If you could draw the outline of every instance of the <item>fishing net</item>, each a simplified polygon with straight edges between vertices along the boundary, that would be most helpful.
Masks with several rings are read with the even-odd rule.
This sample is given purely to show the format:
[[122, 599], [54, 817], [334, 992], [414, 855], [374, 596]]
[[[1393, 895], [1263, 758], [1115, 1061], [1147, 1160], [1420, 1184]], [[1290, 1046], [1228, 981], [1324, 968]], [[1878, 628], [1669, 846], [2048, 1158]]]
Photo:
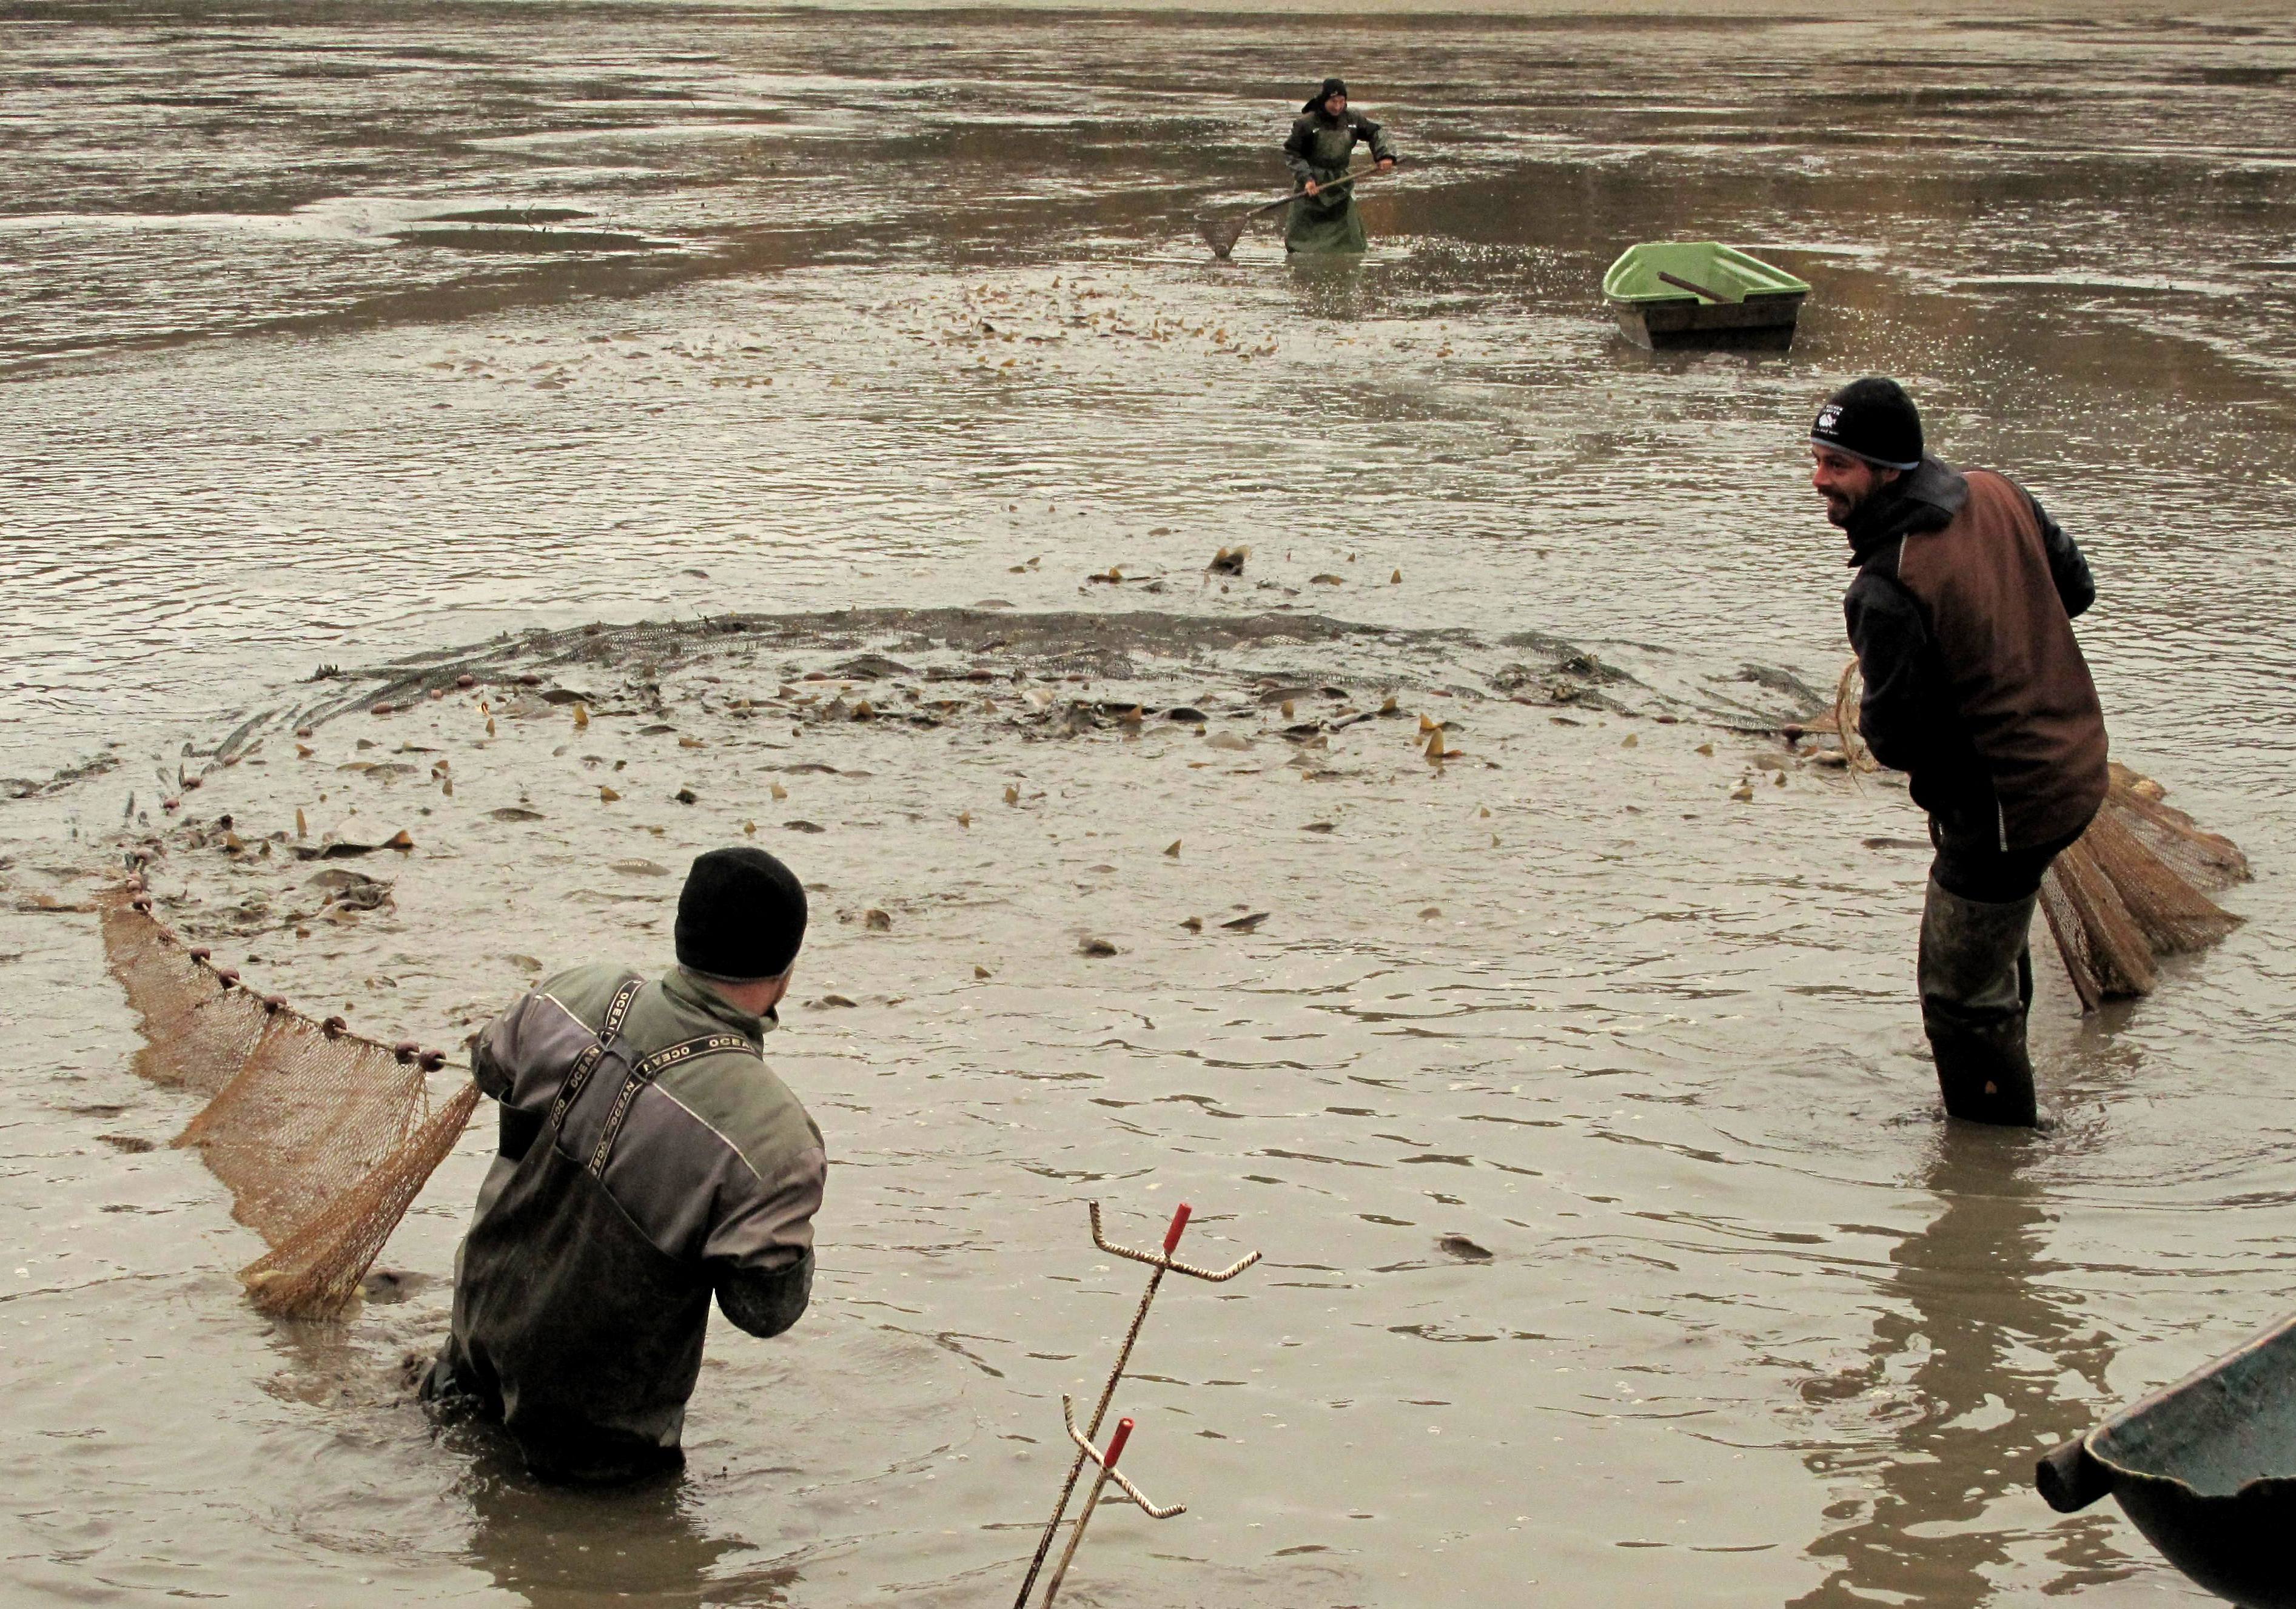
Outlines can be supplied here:
[[2091, 842], [2095, 829], [2059, 856], [2043, 880], [2039, 901], [2070, 979], [2086, 1009], [2095, 1009], [2103, 997], [2126, 997], [2149, 993], [2158, 981], [2151, 943], [2128, 907]]
[[453, 1148], [470, 1119], [480, 1094], [475, 1084], [464, 1084], [447, 1101], [412, 1126], [399, 1145], [333, 1202], [275, 1243], [271, 1251], [238, 1272], [258, 1306], [289, 1318], [323, 1318], [340, 1312], [358, 1291], [365, 1273], [429, 1178]]
[[124, 900], [107, 908], [102, 920], [109, 961], [141, 1018], [144, 1044], [134, 1060], [136, 1071], [157, 1083], [187, 1088], [211, 1097], [229, 1083], [263, 1034], [271, 1016], [264, 1001], [236, 987], [236, 973], [204, 965], [204, 951], [196, 961], [146, 912]]
[[[2085, 1011], [2095, 1009], [2103, 1000], [2151, 993], [2158, 981], [2157, 958], [2202, 948], [2228, 934], [2242, 921], [2207, 897], [2251, 876], [2246, 856], [2228, 839], [2200, 828], [2189, 815], [2167, 805], [2161, 785], [2118, 763], [2111, 764], [2108, 796], [2082, 837], [2059, 856], [2043, 880], [2039, 902]], [[1872, 766], [1856, 735], [1863, 685], [1855, 658], [1844, 670], [1830, 716], [1807, 728], [1835, 733], [1853, 768]]]
[[1838, 683], [1833, 706], [1820, 717], [1806, 724], [1804, 729], [1811, 734], [1830, 733], [1835, 738], [1841, 760], [1855, 779], [1859, 773], [1878, 770], [1879, 765], [1864, 742], [1857, 715], [1863, 695], [1863, 682], [1858, 661], [1853, 658], [1845, 669]]
[[234, 1196], [234, 1216], [263, 1236], [272, 1250], [238, 1274], [258, 1306], [296, 1318], [330, 1317], [346, 1307], [401, 1217], [465, 1127], [480, 1093], [470, 1084], [434, 1108], [428, 1075], [444, 1058], [407, 1043], [390, 1047], [348, 1032], [338, 1018], [315, 1022], [276, 997], [254, 996], [201, 949], [185, 948], [158, 921], [133, 883], [102, 919], [108, 959], [141, 1019], [146, 1043], [136, 1069], [157, 1081], [196, 1090], [211, 1097], [175, 1143], [195, 1147]]
[[2085, 1009], [2094, 1009], [2104, 999], [2148, 994], [2157, 982], [2156, 958], [2197, 950], [2226, 936], [2241, 920], [2212, 901], [2202, 890], [2224, 888], [2249, 875], [2245, 858], [2226, 838], [2200, 830], [2190, 817], [2163, 804], [2158, 784], [2116, 763], [2106, 800], [2082, 838], [2058, 858], [2043, 881], [2040, 903]]
[[2163, 803], [2165, 791], [2156, 783], [2117, 764], [2112, 766], [2113, 800], [2120, 823], [2179, 878], [2198, 890], [2216, 891], [2249, 879], [2251, 874], [2246, 856], [2227, 838], [2200, 829], [2190, 816]]
[[1242, 234], [1260, 212], [1255, 209], [1233, 215], [1227, 218], [1198, 218], [1199, 233], [1219, 259], [1228, 259]]

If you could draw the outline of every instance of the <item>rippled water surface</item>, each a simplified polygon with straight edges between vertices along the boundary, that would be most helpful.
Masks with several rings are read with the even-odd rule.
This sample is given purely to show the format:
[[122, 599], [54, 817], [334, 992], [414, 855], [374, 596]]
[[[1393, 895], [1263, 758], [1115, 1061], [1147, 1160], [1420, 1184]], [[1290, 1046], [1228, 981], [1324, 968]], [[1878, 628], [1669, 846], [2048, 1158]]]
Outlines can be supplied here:
[[[1106, 1511], [1063, 1598], [1084, 1604], [2199, 1602], [2110, 1510], [2056, 1517], [2027, 1483], [2034, 1453], [2234, 1342], [2287, 1303], [2290, 705], [2296, 28], [2264, 11], [1908, 21], [351, 6], [285, 10], [28, 5], [0, 12], [0, 763], [5, 1071], [0, 1536], [17, 1588], [52, 1602], [1008, 1602], [1058, 1478], [1058, 1396], [1095, 1380], [1139, 1286], [1084, 1237], [1086, 1198], [1139, 1241], [1186, 1197], [1204, 1260], [1267, 1252], [1237, 1283], [1163, 1296], [1126, 1391], [1141, 1482], [1185, 1518]], [[229, 1278], [254, 1243], [176, 1133], [190, 1108], [128, 1072], [133, 1030], [81, 905], [122, 825], [160, 835], [169, 915], [283, 992], [390, 1038], [457, 1038], [546, 966], [663, 949], [668, 867], [750, 826], [804, 872], [822, 915], [773, 1060], [815, 1110], [835, 1157], [815, 1313], [783, 1342], [715, 1334], [678, 1485], [614, 1500], [545, 1492], [406, 1402], [399, 1362], [433, 1348], [486, 1138], [470, 1134], [385, 1254], [406, 1279], [337, 1328], [274, 1327]], [[1747, 733], [1840, 669], [1840, 546], [1800, 476], [1808, 414], [1847, 375], [1905, 377], [1947, 456], [2015, 472], [2089, 548], [2103, 596], [2081, 627], [2122, 754], [2251, 853], [2243, 929], [2142, 1003], [2085, 1021], [2048, 965], [2035, 1029], [2053, 1130], [2025, 1139], [1944, 1128], [1910, 996], [1921, 825], [1898, 789], [1799, 767]], [[484, 735], [474, 694], [322, 722], [299, 759], [283, 717], [349, 685], [302, 677], [580, 621], [962, 606], [1013, 620], [989, 702], [934, 725], [737, 719], [727, 701], [879, 651], [905, 665], [865, 689], [906, 709], [939, 647], [887, 615], [548, 671], [604, 700], [586, 733], [533, 700]], [[1748, 245], [1815, 284], [1790, 356], [1652, 358], [1617, 339], [1595, 286], [1625, 243], [1671, 234]], [[1274, 149], [1306, 85], [1341, 70], [1410, 159], [1366, 203], [1368, 261], [1294, 270], [1267, 227], [1217, 264], [1193, 218], [1281, 189]], [[341, 924], [286, 869], [226, 861], [184, 820], [286, 833], [296, 809], [410, 826], [390, 906]], [[1455, 721], [1469, 758], [1433, 768], [1376, 718], [1299, 751], [1264, 693], [1297, 683], [1315, 710], [1398, 706]], [[1053, 734], [1030, 694], [1199, 703], [1208, 722]], [[1564, 707], [1500, 697], [1579, 651], [1631, 678]], [[156, 801], [250, 715], [264, 746], [165, 817]], [[1125, 666], [1089, 661], [1093, 616], [1156, 613]], [[605, 714], [656, 677], [665, 719]]]

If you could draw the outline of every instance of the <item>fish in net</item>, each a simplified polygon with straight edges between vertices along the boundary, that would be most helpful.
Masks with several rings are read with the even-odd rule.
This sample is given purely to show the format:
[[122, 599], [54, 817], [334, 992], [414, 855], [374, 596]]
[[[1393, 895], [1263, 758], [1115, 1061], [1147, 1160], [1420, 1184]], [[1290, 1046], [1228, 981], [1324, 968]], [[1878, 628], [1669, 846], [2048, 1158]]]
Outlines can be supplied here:
[[193, 1089], [210, 1098], [174, 1143], [195, 1148], [234, 1195], [235, 1217], [262, 1235], [271, 1250], [238, 1274], [258, 1308], [289, 1318], [325, 1318], [342, 1311], [409, 1205], [467, 1125], [480, 1093], [472, 1083], [434, 1105], [429, 1079], [444, 1057], [406, 1042], [391, 1047], [348, 1032], [339, 1018], [314, 1022], [275, 996], [255, 996], [202, 949], [185, 947], [156, 918], [140, 884], [132, 882], [102, 917], [107, 957], [141, 1021], [146, 1044], [136, 1058], [137, 1071], [160, 1083]]
[[[2106, 799], [2082, 837], [2056, 858], [2042, 882], [2039, 902], [2083, 1009], [2095, 1010], [2103, 1000], [2148, 995], [2158, 983], [2158, 958], [2198, 950], [2226, 936], [2242, 920], [2208, 897], [2251, 876], [2247, 858], [2228, 838], [2201, 829], [2189, 815], [2167, 805], [2161, 784], [2113, 761]], [[1853, 737], [1864, 686], [1854, 658], [1844, 671], [1829, 719], [1818, 724], [1836, 733], [1856, 765], [1860, 751]]]

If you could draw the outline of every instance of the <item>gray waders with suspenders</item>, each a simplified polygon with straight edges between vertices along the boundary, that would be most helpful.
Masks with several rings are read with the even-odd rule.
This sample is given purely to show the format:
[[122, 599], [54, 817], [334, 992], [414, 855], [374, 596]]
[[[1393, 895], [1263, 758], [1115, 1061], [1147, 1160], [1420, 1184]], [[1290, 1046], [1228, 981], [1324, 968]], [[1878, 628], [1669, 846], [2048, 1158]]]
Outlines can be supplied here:
[[[455, 1300], [451, 1385], [498, 1413], [539, 1476], [574, 1480], [618, 1480], [680, 1465], [684, 1410], [698, 1377], [713, 1286], [705, 1268], [668, 1256], [643, 1234], [603, 1182], [624, 1121], [644, 1088], [665, 1070], [700, 1055], [756, 1049], [738, 1032], [707, 1034], [668, 1046], [633, 1063], [617, 1042], [644, 981], [631, 977], [612, 996], [593, 1043], [577, 1057], [547, 1114], [514, 1156], [507, 1131], [503, 1152], [515, 1170], [465, 1239]], [[605, 1102], [595, 1141], [582, 1148], [567, 1132], [570, 1117], [586, 1132]]]

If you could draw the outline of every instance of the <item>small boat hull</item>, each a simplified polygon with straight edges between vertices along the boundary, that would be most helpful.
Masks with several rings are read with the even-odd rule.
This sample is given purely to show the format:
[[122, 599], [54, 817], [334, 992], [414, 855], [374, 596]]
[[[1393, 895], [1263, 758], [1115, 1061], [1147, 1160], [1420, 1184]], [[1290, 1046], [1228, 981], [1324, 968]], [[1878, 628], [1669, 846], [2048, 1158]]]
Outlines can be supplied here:
[[1633, 343], [1648, 350], [1669, 350], [1687, 348], [1788, 350], [1796, 332], [1802, 292], [1749, 298], [1736, 304], [1704, 304], [1691, 297], [1664, 303], [1612, 304], [1620, 332]]
[[2138, 1480], [2117, 1483], [2113, 1494], [2117, 1504], [2162, 1556], [2203, 1588], [2244, 1609], [2296, 1609], [2296, 1542], [2292, 1542], [2292, 1526], [2296, 1524], [2296, 1481], [2257, 1482], [2232, 1498], [2203, 1498], [2174, 1482]]
[[1808, 284], [1759, 259], [1718, 242], [1647, 242], [1631, 247], [1612, 264], [1603, 280], [1604, 297], [1627, 340], [1645, 349], [1725, 349], [1784, 351], [1791, 347]]
[[2162, 1556], [2202, 1588], [2246, 1609], [2296, 1609], [2296, 1319], [2291, 1319], [2046, 1455], [2037, 1470], [2037, 1485], [2054, 1508], [2070, 1513], [2109, 1493]]

